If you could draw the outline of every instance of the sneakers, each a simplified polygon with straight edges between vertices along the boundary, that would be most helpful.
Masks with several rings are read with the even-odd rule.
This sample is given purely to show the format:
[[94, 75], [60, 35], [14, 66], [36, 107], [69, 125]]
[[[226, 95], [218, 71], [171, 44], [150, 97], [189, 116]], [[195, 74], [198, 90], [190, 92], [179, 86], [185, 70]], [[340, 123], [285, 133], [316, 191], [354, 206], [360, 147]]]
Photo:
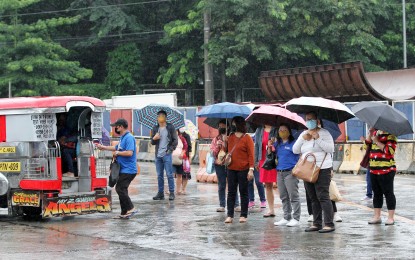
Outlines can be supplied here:
[[248, 208], [253, 208], [255, 206], [255, 202], [254, 201], [250, 201], [248, 205]]
[[239, 206], [237, 207], [235, 207], [234, 210], [236, 212], [241, 212], [241, 207]]
[[274, 223], [275, 226], [283, 226], [288, 224], [289, 222], [289, 221], [285, 219], [281, 219], [280, 221]]
[[266, 208], [267, 206], [267, 202], [266, 201], [262, 201], [260, 205], [261, 208]]
[[371, 201], [372, 199], [372, 198], [365, 196], [365, 197], [360, 200], [362, 201]]
[[153, 196], [153, 200], [164, 200], [165, 199], [164, 194], [165, 193], [159, 192], [154, 198]]
[[216, 209], [216, 212], [225, 212], [225, 208], [224, 207], [220, 207]]
[[342, 222], [342, 219], [337, 212], [335, 213], [334, 214], [334, 221], [337, 222]]
[[174, 191], [173, 193], [172, 191], [169, 195], [169, 200], [171, 201], [175, 199]]
[[307, 218], [307, 222], [313, 222], [313, 215], [309, 215], [308, 220]]
[[294, 219], [292, 219], [285, 225], [289, 227], [294, 227], [299, 226], [299, 221]]

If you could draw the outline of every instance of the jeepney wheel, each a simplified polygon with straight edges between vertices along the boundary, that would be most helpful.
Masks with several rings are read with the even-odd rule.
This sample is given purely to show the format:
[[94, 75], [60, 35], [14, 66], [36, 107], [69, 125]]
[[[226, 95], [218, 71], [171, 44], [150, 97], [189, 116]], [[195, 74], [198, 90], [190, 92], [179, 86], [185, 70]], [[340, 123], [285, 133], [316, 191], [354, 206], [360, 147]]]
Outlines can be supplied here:
[[8, 198], [6, 193], [5, 195], [1, 196], [0, 197], [0, 208], [7, 208], [8, 206]]
[[23, 216], [29, 218], [41, 218], [41, 215], [42, 211], [41, 207], [21, 207], [23, 212]]

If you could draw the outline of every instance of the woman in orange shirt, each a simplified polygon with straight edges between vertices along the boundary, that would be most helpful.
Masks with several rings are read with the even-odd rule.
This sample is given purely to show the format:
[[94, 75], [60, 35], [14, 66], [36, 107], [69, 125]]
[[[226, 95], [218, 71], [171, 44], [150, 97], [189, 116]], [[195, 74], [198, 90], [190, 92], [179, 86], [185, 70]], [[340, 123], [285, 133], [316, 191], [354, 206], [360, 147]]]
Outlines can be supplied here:
[[232, 158], [231, 162], [228, 166], [228, 179], [227, 216], [225, 223], [232, 223], [234, 215], [234, 207], [237, 190], [239, 185], [241, 208], [240, 223], [244, 223], [247, 221], [248, 209], [248, 204], [249, 200], [248, 195], [248, 181], [253, 179], [254, 163], [254, 144], [252, 139], [247, 133], [245, 118], [237, 116], [232, 119], [231, 130], [232, 134], [229, 136], [227, 149]]

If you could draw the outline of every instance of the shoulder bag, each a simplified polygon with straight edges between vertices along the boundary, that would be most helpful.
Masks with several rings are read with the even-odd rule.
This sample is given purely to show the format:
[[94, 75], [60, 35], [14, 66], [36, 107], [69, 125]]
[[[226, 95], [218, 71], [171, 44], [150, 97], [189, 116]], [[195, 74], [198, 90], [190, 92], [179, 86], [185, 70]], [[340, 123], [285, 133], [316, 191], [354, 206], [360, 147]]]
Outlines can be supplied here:
[[[316, 164], [316, 158], [314, 154], [312, 153], [308, 153], [304, 158], [299, 160], [295, 166], [292, 171], [292, 175], [301, 180], [312, 183], [316, 183], [318, 179], [320, 170], [325, 159], [327, 155], [327, 152], [319, 168]], [[313, 161], [307, 161], [308, 157], [312, 157]]]
[[226, 154], [226, 156], [225, 156], [223, 164], [227, 167], [231, 164], [232, 160], [232, 154], [242, 138], [246, 135], [246, 134], [244, 135], [239, 138], [238, 139], [237, 143], [234, 146], [230, 153]]

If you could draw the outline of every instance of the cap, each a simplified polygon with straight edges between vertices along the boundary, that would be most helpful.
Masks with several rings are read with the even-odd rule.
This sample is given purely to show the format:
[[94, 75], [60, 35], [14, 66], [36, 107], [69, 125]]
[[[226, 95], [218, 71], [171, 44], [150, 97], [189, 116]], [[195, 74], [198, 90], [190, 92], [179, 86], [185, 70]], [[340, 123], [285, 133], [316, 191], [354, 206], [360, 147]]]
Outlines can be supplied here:
[[124, 128], [128, 128], [128, 123], [125, 119], [121, 118], [117, 119], [117, 121], [109, 125], [112, 126], [123, 126]]

